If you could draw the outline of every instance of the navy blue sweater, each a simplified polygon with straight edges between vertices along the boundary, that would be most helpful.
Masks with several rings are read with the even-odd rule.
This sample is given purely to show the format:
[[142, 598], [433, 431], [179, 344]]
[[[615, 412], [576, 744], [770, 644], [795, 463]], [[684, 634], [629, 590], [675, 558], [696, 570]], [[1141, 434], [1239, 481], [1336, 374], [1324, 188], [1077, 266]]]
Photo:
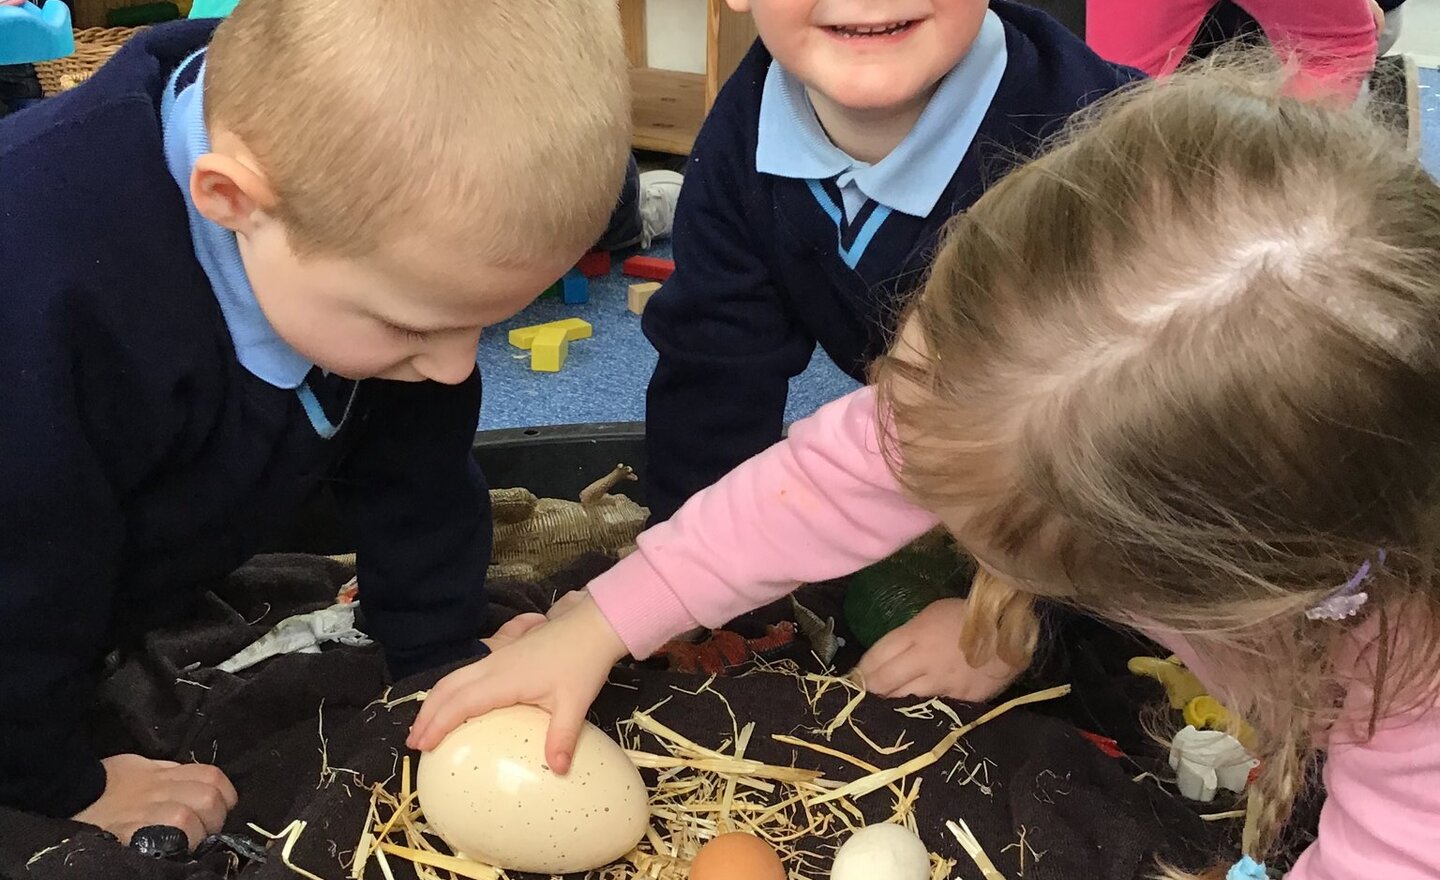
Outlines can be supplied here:
[[[323, 480], [331, 480], [358, 542], [363, 608], [396, 677], [482, 652], [483, 582], [492, 543], [488, 493], [469, 455], [482, 392], [477, 374], [460, 386], [362, 381], [348, 422], [331, 441], [318, 436], [294, 392], [267, 385], [240, 366], [212, 289], [192, 250], [185, 203], [164, 161], [158, 107], [169, 71], [208, 39], [213, 24], [184, 23], [154, 28], [131, 43], [83, 87], [0, 121], [0, 592], [0, 804], [63, 817], [84, 808], [104, 790], [103, 769], [81, 733], [104, 654], [137, 634], [185, 614], [195, 596], [239, 565]], [[311, 385], [336, 422], [355, 387], [311, 372]]]
[[1100, 60], [1081, 40], [1043, 13], [1001, 0], [991, 3], [1006, 28], [1008, 67], [981, 127], [932, 214], [924, 219], [892, 212], [852, 270], [839, 255], [835, 224], [803, 181], [757, 173], [755, 157], [762, 88], [771, 57], [758, 41], [724, 87], [692, 151], [674, 225], [673, 243], [676, 271], [646, 308], [642, 326], [660, 356], [647, 393], [647, 499], [656, 522], [669, 517], [687, 498], [780, 438], [788, 380], [806, 368], [817, 342], [838, 366], [857, 379], [883, 350], [902, 296], [918, 286], [947, 219], [970, 205], [1021, 156], [1028, 155], [1074, 111], [1141, 74]]

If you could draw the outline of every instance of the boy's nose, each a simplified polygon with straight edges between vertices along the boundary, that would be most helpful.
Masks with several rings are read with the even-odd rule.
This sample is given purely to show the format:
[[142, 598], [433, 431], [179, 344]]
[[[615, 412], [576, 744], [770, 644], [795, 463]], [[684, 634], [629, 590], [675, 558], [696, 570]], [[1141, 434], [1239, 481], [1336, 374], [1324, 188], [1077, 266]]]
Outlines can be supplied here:
[[460, 384], [469, 378], [475, 368], [479, 338], [475, 335], [452, 341], [441, 342], [415, 358], [412, 363], [417, 372], [429, 380], [448, 385]]

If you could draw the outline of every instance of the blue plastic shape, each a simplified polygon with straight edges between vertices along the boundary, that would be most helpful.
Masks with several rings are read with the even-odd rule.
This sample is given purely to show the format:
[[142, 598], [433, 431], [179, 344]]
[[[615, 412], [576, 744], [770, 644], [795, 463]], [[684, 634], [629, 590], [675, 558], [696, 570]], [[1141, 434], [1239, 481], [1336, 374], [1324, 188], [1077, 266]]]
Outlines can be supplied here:
[[70, 55], [75, 51], [70, 12], [68, 4], [53, 0], [43, 7], [27, 2], [16, 5], [0, 5], [0, 65], [24, 64], [52, 60]]

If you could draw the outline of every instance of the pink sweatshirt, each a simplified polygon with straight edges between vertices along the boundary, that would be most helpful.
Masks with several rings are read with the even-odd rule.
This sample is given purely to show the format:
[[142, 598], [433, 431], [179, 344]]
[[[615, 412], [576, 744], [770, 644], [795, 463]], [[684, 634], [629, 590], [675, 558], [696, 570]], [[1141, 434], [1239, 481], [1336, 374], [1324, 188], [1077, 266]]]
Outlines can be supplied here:
[[[673, 519], [640, 535], [637, 552], [591, 583], [589, 588], [601, 610], [634, 655], [643, 658], [677, 634], [700, 625], [719, 627], [741, 614], [784, 597], [799, 584], [843, 576], [888, 556], [937, 524], [936, 518], [906, 498], [881, 454], [874, 390], [866, 387], [832, 403], [793, 427], [789, 439], [740, 466], [720, 483], [696, 495]], [[1440, 876], [1440, 710], [1413, 720], [1387, 722], [1367, 743], [1334, 745], [1329, 752], [1324, 778], [1328, 793], [1317, 841], [1307, 849], [1289, 876], [1290, 880], [1437, 880]], [[1170, 645], [1185, 657], [1185, 645]]]
[[[1334, 91], [1353, 98], [1374, 66], [1378, 39], [1376, 24], [1369, 0], [1236, 0], [1237, 4], [1256, 20], [1282, 57], [1294, 56], [1300, 69], [1293, 84], [1297, 94], [1305, 96]], [[1213, 0], [1087, 0], [1086, 42], [1103, 58], [1139, 68], [1154, 77], [1173, 72], [1189, 50], [1207, 13], [1218, 3]]]

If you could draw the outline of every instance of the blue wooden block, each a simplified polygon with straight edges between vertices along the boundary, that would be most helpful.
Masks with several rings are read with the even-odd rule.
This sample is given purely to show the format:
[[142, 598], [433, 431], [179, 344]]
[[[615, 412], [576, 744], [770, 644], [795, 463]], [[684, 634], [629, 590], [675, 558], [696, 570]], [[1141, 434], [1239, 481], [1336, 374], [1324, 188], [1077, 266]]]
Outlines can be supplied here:
[[562, 279], [564, 303], [572, 305], [588, 303], [588, 280], [584, 274], [577, 269], [571, 269]]

